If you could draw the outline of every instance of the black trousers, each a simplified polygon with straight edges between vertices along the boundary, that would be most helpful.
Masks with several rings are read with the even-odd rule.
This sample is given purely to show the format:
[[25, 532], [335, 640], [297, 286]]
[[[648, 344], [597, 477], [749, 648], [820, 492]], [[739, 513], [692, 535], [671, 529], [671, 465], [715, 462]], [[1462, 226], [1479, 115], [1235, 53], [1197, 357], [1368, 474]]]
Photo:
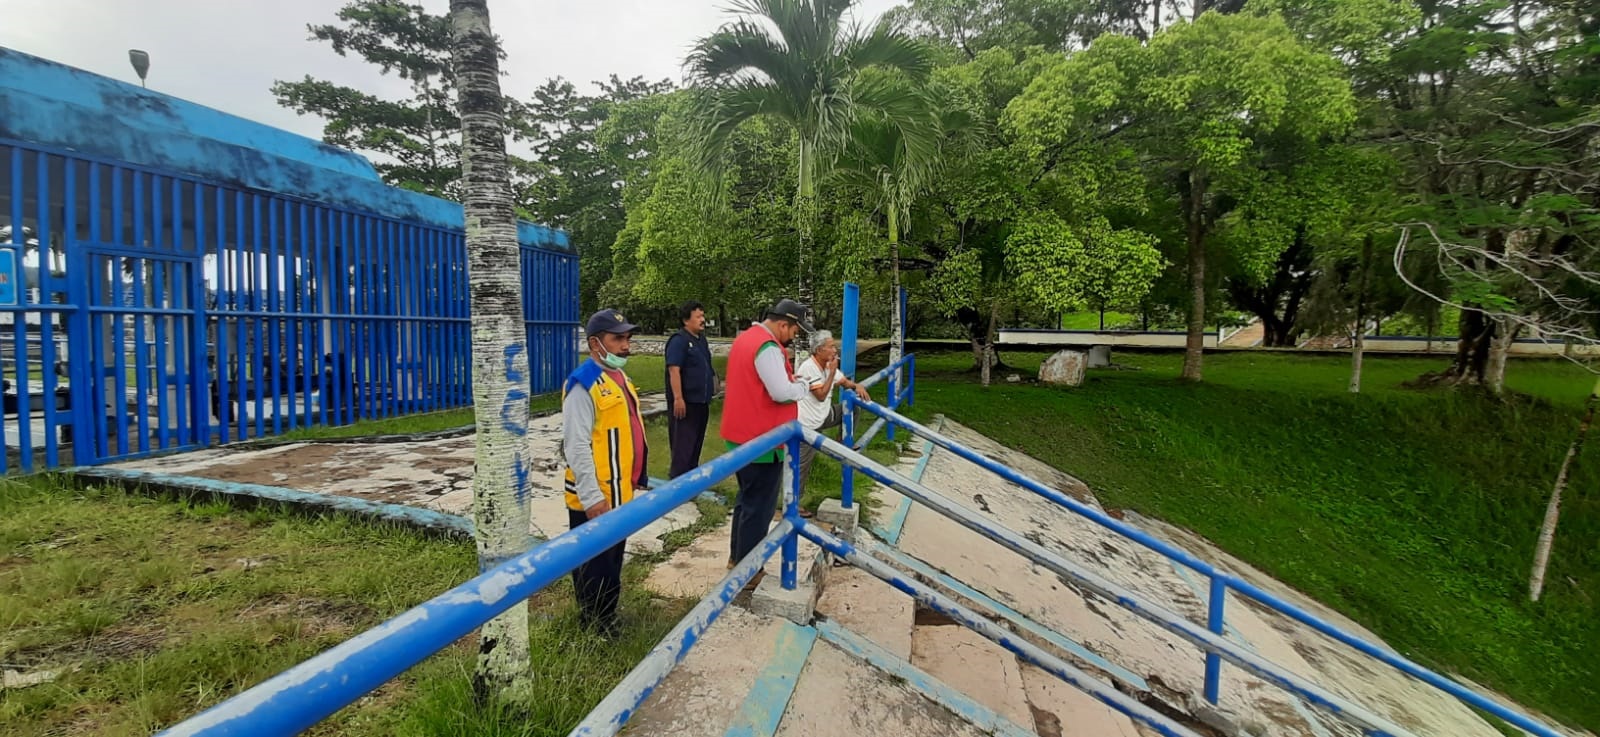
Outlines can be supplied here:
[[699, 466], [709, 418], [709, 405], [701, 403], [686, 403], [686, 413], [684, 418], [679, 419], [673, 414], [670, 403], [668, 409], [668, 424], [669, 444], [671, 452], [671, 464], [668, 478], [673, 479]]
[[784, 462], [750, 464], [736, 472], [739, 488], [732, 514], [732, 531], [730, 551], [730, 561], [736, 563], [757, 547], [770, 531], [770, 525], [780, 497]]
[[[615, 629], [618, 624], [617, 610], [620, 597], [625, 540], [575, 569], [572, 574], [577, 602], [580, 608], [581, 621], [587, 626], [604, 630]], [[569, 510], [569, 526], [573, 529], [588, 521], [585, 512]]]

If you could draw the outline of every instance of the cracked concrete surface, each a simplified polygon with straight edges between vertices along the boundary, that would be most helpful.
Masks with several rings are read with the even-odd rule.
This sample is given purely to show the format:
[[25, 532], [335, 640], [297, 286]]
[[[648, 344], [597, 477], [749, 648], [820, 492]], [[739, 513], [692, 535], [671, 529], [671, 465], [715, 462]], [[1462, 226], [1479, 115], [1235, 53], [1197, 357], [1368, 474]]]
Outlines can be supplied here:
[[[418, 507], [471, 517], [474, 435], [429, 440], [374, 443], [297, 443], [271, 447], [225, 446], [175, 455], [131, 461], [110, 465], [115, 468], [289, 488], [304, 492], [355, 497], [371, 501]], [[563, 499], [560, 455], [561, 419], [557, 413], [529, 420], [526, 456], [531, 462], [531, 532], [547, 539], [566, 531], [569, 525]], [[628, 539], [627, 551], [633, 554], [661, 552], [663, 534], [695, 524], [699, 518], [698, 508], [690, 502]], [[664, 407], [664, 395], [642, 396], [641, 410], [648, 412]]]

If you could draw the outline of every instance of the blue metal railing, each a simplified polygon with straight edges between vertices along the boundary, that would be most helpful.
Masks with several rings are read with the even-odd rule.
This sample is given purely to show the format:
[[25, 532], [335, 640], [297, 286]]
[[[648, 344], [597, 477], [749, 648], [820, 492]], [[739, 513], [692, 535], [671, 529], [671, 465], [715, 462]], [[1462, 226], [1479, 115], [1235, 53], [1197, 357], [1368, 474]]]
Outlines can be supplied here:
[[[915, 395], [915, 354], [908, 354], [858, 384], [868, 389], [887, 380], [889, 407], [893, 409], [913, 404]], [[893, 440], [894, 424], [886, 417], [880, 416], [859, 438], [855, 438], [855, 409], [862, 401], [851, 392], [842, 392], [841, 398], [842, 412], [842, 424], [844, 436], [852, 439], [851, 447], [857, 449], [865, 448], [886, 425], [889, 429], [889, 438]], [[854, 469], [847, 466], [843, 469], [841, 495], [841, 504], [846, 510], [854, 505]], [[897, 393], [895, 375], [904, 369], [905, 383]]]
[[[787, 445], [797, 449], [800, 426], [792, 421], [592, 521], [554, 538], [479, 575], [470, 580], [181, 723], [161, 734], [171, 735], [292, 735], [308, 728], [459, 639], [684, 503], [760, 456]], [[780, 539], [771, 536], [723, 581], [720, 594], [736, 582], [735, 593], [771, 555], [776, 544], [783, 547], [785, 585], [793, 589], [797, 553], [792, 522], [799, 519], [797, 500], [791, 498], [785, 513], [791, 525], [779, 527]], [[705, 627], [681, 626], [678, 657], [693, 644]], [[697, 606], [707, 626], [731, 599], [732, 595], [716, 598], [710, 613]]]
[[[1363, 707], [1330, 692], [1221, 635], [1226, 591], [1235, 590], [1540, 737], [1559, 737], [1554, 730], [1323, 621], [1171, 545], [1043, 485], [875, 402], [853, 402], [846, 392], [846, 405], [862, 408], [1004, 478], [1211, 577], [1211, 604], [1204, 627], [1086, 569], [859, 453], [852, 432], [840, 444], [791, 421], [588, 524], [582, 525], [168, 730], [167, 735], [288, 735], [304, 730], [465, 635], [764, 454], [786, 446], [792, 465], [782, 521], [702, 599], [571, 733], [572, 737], [613, 737], [774, 554], [782, 555], [780, 584], [788, 590], [798, 586], [798, 544], [800, 536], [940, 612], [1160, 734], [1175, 737], [1197, 737], [1193, 731], [996, 622], [994, 613], [984, 614], [799, 517], [798, 452], [803, 442], [842, 462], [846, 484], [855, 470], [1076, 584], [1197, 645], [1206, 653], [1206, 696], [1214, 702], [1220, 689], [1220, 667], [1223, 659], [1369, 734], [1409, 737], [1411, 733]], [[890, 391], [890, 404], [912, 401], [915, 360], [909, 355], [862, 383], [883, 381], [900, 367], [909, 375], [901, 392]]]
[[[823, 452], [856, 466], [869, 476], [960, 523], [1003, 544], [1059, 574], [1067, 576], [1137, 614], [1206, 649], [1205, 697], [1215, 704], [1220, 692], [1220, 666], [1223, 659], [1287, 690], [1347, 722], [1355, 723], [1375, 734], [1401, 735], [1410, 733], [1310, 683], [1222, 637], [1226, 596], [1229, 589], [1244, 595], [1327, 636], [1538, 737], [1561, 737], [1554, 729], [1388, 650], [1351, 634], [1294, 605], [1183, 550], [1001, 464], [877, 403], [863, 402], [859, 406], [964, 459], [1210, 578], [1207, 628], [1199, 628], [1186, 619], [1066, 561], [1008, 529], [978, 517], [849, 449], [836, 446]], [[820, 447], [833, 444], [818, 436], [813, 440], [808, 434], [808, 441]]]

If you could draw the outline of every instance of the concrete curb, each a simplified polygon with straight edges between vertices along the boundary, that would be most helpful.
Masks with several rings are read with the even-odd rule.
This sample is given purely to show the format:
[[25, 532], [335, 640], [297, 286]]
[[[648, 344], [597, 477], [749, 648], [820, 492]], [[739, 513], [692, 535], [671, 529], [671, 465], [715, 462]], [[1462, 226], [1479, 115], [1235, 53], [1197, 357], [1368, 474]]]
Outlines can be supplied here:
[[267, 503], [281, 504], [302, 512], [321, 514], [347, 514], [366, 519], [409, 526], [423, 532], [455, 539], [473, 539], [474, 530], [472, 521], [462, 516], [426, 509], [327, 494], [315, 494], [282, 487], [221, 481], [197, 477], [113, 468], [81, 467], [63, 470], [63, 474], [79, 483], [111, 483], [125, 488], [151, 490], [171, 493], [184, 498], [224, 499], [244, 507]]

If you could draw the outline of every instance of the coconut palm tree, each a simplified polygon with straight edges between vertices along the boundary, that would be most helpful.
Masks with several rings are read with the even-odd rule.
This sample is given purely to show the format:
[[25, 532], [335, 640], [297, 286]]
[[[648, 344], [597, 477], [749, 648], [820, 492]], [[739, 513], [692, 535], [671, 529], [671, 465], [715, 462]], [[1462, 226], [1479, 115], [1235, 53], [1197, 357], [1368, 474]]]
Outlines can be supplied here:
[[[498, 43], [492, 31], [486, 0], [451, 0], [452, 54], [457, 79], [463, 144], [461, 186], [465, 215], [472, 356], [471, 380], [477, 429], [473, 486], [473, 509], [479, 560], [490, 566], [526, 549], [530, 525], [524, 438], [517, 428], [526, 428], [528, 362], [522, 316], [520, 257], [505, 141], [507, 127], [499, 82]], [[486, 624], [481, 630], [474, 689], [478, 695], [526, 693], [530, 677], [527, 607], [518, 605]]]
[[707, 90], [699, 114], [696, 141], [702, 165], [714, 176], [720, 166], [721, 154], [732, 132], [753, 116], [768, 115], [792, 125], [798, 137], [798, 176], [795, 207], [799, 237], [799, 298], [810, 305], [813, 297], [810, 269], [812, 228], [816, 196], [815, 184], [821, 168], [847, 137], [854, 121], [865, 112], [887, 110], [905, 104], [906, 86], [856, 84], [863, 70], [878, 68], [900, 71], [920, 83], [933, 65], [928, 49], [891, 20], [881, 19], [868, 29], [843, 18], [855, 0], [738, 0], [728, 10], [740, 17], [698, 42], [686, 61], [693, 77]]
[[900, 280], [900, 236], [909, 230], [911, 207], [916, 197], [925, 190], [941, 162], [940, 140], [947, 129], [962, 126], [962, 119], [954, 115], [940, 116], [921, 91], [892, 76], [879, 74], [863, 77], [856, 88], [883, 86], [897, 89], [871, 93], [873, 98], [897, 101], [893, 106], [858, 115], [830, 172], [831, 179], [859, 193], [870, 210], [885, 214], [891, 281], [890, 299], [891, 365], [903, 355], [902, 315], [899, 308]]

